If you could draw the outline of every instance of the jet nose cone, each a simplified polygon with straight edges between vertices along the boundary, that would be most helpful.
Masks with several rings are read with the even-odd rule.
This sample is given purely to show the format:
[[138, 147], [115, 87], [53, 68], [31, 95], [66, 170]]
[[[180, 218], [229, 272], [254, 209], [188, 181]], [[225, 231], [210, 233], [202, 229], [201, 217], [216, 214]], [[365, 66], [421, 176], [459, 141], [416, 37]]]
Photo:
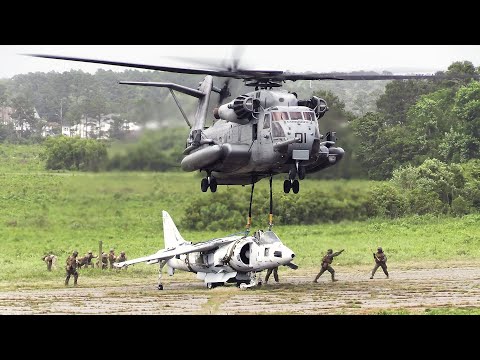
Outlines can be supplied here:
[[295, 256], [295, 254], [290, 250], [284, 250], [282, 260], [283, 264], [290, 263]]

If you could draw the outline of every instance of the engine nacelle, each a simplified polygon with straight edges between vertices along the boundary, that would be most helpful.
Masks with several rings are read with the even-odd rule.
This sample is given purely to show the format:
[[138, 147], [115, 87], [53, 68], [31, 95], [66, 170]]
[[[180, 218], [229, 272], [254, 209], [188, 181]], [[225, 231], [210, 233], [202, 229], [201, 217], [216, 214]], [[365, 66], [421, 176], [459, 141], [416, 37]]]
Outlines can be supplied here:
[[214, 114], [215, 118], [220, 118], [224, 120], [237, 123], [243, 125], [248, 124], [251, 119], [253, 114], [258, 108], [260, 104], [259, 100], [247, 95], [241, 95], [230, 102], [221, 106], [217, 109], [215, 109]]
[[325, 114], [329, 109], [327, 105], [327, 103], [324, 99], [314, 96], [308, 100], [299, 100], [298, 103], [299, 106], [306, 106], [314, 110], [318, 119], [324, 116]]

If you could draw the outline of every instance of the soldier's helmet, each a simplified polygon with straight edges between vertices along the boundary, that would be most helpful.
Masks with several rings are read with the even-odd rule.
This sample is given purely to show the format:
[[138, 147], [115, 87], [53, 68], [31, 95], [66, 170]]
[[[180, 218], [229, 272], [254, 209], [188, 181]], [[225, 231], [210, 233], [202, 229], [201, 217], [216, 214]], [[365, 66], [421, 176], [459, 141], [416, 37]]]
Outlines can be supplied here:
[[125, 252], [123, 251], [122, 250], [121, 255], [125, 255]]
[[378, 252], [382, 253], [383, 251], [382, 247], [378, 247], [378, 250], [377, 248]]
[[88, 254], [92, 254], [94, 252], [90, 251], [89, 250]]
[[78, 254], [77, 250], [76, 252], [75, 250], [73, 253], [73, 256], [77, 256]]
[[327, 252], [329, 254], [333, 253], [333, 250], [332, 249], [328, 249]]
[[114, 249], [112, 248], [111, 247], [110, 252], [114, 252]]

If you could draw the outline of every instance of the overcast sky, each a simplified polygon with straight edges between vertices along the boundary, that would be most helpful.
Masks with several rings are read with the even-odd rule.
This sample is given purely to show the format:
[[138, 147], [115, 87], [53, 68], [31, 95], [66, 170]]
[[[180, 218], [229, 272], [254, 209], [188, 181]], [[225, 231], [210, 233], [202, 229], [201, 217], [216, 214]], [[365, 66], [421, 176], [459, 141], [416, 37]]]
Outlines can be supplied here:
[[[253, 69], [326, 72], [363, 70], [428, 73], [446, 69], [452, 62], [467, 60], [480, 67], [480, 45], [279, 45], [248, 45], [244, 50], [240, 65], [244, 68]], [[72, 69], [79, 69], [94, 73], [99, 67], [122, 72], [125, 68], [30, 57], [19, 55], [29, 53], [72, 56], [110, 60], [134, 62], [146, 64], [180, 65], [165, 56], [176, 56], [195, 59], [209, 58], [222, 59], [231, 57], [233, 47], [229, 45], [0, 45], [0, 78], [8, 78], [17, 74], [40, 71], [45, 72], [53, 71], [62, 72]]]

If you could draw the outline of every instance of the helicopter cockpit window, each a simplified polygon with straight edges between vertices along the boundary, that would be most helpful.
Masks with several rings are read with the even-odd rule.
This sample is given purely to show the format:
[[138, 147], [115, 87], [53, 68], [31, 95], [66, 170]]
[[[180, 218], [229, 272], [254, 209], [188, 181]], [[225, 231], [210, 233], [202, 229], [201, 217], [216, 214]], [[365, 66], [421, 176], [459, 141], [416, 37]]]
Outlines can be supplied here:
[[271, 231], [265, 231], [261, 236], [259, 240], [259, 244], [262, 245], [267, 244], [271, 244], [275, 243], [280, 242], [280, 240], [276, 235], [276, 234]]
[[305, 120], [312, 121], [314, 120], [314, 117], [312, 112], [303, 112], [304, 118]]
[[270, 114], [266, 114], [264, 118], [264, 120], [263, 129], [267, 129], [270, 128]]
[[285, 137], [285, 133], [282, 127], [279, 123], [273, 122], [272, 133], [273, 138], [280, 138]]
[[300, 112], [290, 112], [290, 119], [293, 120], [303, 120], [302, 113]]
[[289, 117], [287, 112], [273, 112], [272, 115], [272, 120], [274, 121], [285, 120], [289, 120]]

